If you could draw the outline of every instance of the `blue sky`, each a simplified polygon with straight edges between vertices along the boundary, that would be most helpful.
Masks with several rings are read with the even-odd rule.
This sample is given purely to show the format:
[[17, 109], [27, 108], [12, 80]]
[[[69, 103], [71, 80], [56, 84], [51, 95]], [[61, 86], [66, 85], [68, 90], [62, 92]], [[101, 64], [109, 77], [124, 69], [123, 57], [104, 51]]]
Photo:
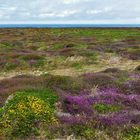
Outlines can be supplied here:
[[94, 24], [101, 23], [116, 23], [114, 24], [122, 23], [126, 23], [130, 24], [135, 23], [140, 23], [140, 0], [0, 0], [0, 23], [79, 23], [96, 23]]

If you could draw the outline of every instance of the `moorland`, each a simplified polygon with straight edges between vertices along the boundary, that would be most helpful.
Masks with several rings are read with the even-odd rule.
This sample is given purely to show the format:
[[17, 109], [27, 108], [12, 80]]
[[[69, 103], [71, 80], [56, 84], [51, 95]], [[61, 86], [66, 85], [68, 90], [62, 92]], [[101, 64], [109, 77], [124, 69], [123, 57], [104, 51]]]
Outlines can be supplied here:
[[86, 28], [36, 29], [32, 28], [24, 29], [20, 28], [14, 29], [0, 29], [0, 139], [44, 139], [49, 139], [94, 140], [140, 140], [140, 28]]

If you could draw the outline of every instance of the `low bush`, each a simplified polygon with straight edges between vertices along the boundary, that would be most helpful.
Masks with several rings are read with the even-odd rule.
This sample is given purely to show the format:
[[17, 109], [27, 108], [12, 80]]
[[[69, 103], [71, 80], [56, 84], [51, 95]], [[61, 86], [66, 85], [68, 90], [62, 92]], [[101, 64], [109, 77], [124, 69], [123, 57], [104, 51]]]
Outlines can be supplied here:
[[122, 107], [113, 105], [101, 104], [94, 104], [93, 107], [98, 113], [103, 113], [116, 112], [120, 110], [121, 108]]
[[5, 71], [8, 71], [13, 70], [19, 66], [20, 66], [20, 61], [16, 60], [12, 60], [8, 62], [3, 66], [5, 67], [3, 67]]
[[33, 96], [23, 96], [20, 94], [16, 94], [13, 98], [8, 101], [3, 108], [3, 111], [1, 111], [1, 116], [0, 120], [1, 132], [3, 136], [8, 137], [14, 138], [18, 137], [22, 138], [34, 136], [39, 136], [42, 132], [44, 130], [49, 132], [49, 125], [57, 124], [57, 120], [54, 115], [54, 109], [48, 103], [37, 97]]
[[83, 75], [83, 79], [89, 86], [93, 87], [94, 86], [98, 86], [102, 88], [109, 87], [114, 87], [115, 85], [115, 78], [112, 76], [105, 73], [87, 73]]
[[81, 139], [85, 138], [87, 140], [95, 139], [95, 130], [89, 126], [85, 125], [76, 125], [72, 127], [72, 129], [75, 134], [77, 138]]
[[140, 140], [140, 127], [138, 126], [133, 126], [129, 129], [127, 129], [123, 135], [123, 140]]
[[31, 90], [26, 90], [17, 92], [15, 93], [23, 97], [24, 98], [26, 96], [33, 96], [42, 100], [46, 102], [53, 108], [54, 108], [54, 105], [58, 98], [54, 91], [50, 89], [35, 90], [29, 89]]

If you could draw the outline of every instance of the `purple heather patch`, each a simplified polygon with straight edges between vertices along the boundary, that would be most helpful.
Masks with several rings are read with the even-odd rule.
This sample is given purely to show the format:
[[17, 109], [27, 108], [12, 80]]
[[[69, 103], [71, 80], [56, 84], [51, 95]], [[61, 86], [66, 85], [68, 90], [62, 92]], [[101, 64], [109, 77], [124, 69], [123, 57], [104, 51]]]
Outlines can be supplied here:
[[84, 112], [87, 114], [91, 114], [93, 112], [91, 108], [90, 107], [90, 101], [89, 103], [87, 97], [88, 99], [88, 97], [84, 95], [74, 96], [72, 96], [68, 95], [65, 99], [65, 104], [66, 102], [65, 106], [67, 110], [71, 113], [75, 114], [79, 113]]
[[117, 125], [118, 126], [126, 124], [128, 125], [129, 123], [132, 124], [130, 123], [135, 124], [140, 124], [140, 115], [138, 115], [139, 111], [134, 111], [125, 110], [121, 111], [117, 113], [105, 116], [99, 116], [99, 119], [98, 119], [101, 124], [107, 126]]
[[129, 76], [131, 78], [138, 80], [140, 79], [140, 73], [130, 73]]
[[[140, 95], [135, 94], [131, 95], [127, 95], [120, 93], [119, 93], [118, 89], [114, 88], [111, 88], [102, 90], [99, 89], [95, 95], [89, 94], [82, 94], [75, 96], [68, 95], [64, 97], [65, 102], [65, 106], [68, 112], [72, 114], [78, 114], [85, 113], [83, 114], [90, 116], [93, 120], [93, 118], [101, 123], [101, 125], [109, 126], [114, 125], [120, 125], [130, 123], [140, 123], [140, 115], [138, 115], [139, 111], [140, 111], [140, 107], [139, 103], [140, 99]], [[117, 112], [107, 113], [104, 115], [97, 114], [97, 112], [95, 113], [93, 108], [93, 104], [97, 104], [99, 103], [115, 105], [120, 105], [123, 107]], [[63, 117], [65, 118], [60, 118], [66, 123], [80, 123], [80, 118], [70, 117], [71, 118]], [[134, 110], [135, 108], [135, 112]]]
[[63, 124], [64, 123], [71, 125], [81, 124], [85, 124], [86, 122], [87, 120], [88, 122], [87, 118], [79, 116], [74, 116], [66, 117], [68, 116], [64, 116], [60, 118], [60, 120]]

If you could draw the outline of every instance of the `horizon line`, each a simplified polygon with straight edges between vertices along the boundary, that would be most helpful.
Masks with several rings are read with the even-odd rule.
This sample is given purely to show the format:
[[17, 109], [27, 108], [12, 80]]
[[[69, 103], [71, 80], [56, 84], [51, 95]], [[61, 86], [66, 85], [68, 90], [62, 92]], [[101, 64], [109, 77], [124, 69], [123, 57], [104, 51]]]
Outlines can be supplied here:
[[81, 24], [77, 23], [17, 23], [19, 22], [15, 23], [0, 23], [0, 25], [6, 25], [4, 24], [8, 25], [9, 24], [9, 25], [14, 24], [20, 24], [18, 25], [23, 24], [39, 24], [52, 25], [67, 25], [65, 24], [72, 25], [106, 25], [104, 24], [110, 25], [108, 24], [113, 25], [140, 25], [140, 23], [79, 23]]

